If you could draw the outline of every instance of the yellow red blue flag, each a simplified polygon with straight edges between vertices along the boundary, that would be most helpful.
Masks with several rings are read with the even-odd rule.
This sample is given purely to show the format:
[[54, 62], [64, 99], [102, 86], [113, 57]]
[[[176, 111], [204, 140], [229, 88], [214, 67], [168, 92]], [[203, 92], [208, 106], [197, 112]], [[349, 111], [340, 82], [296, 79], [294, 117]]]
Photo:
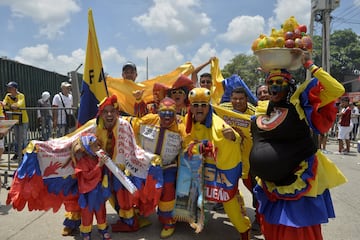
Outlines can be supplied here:
[[101, 101], [108, 96], [108, 92], [103, 69], [102, 61], [99, 48], [91, 8], [88, 11], [88, 36], [85, 62], [81, 94], [79, 111], [78, 118], [79, 125], [83, 125], [89, 120], [95, 117], [97, 113], [97, 104]]

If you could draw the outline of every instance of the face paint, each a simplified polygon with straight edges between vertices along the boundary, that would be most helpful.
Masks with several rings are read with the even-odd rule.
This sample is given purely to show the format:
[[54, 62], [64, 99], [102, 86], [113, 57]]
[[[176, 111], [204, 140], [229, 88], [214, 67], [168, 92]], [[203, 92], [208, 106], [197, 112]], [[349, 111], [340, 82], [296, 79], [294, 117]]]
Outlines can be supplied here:
[[290, 90], [289, 89], [289, 86], [288, 81], [281, 77], [273, 77], [275, 78], [268, 79], [266, 82], [269, 88], [270, 93], [272, 94], [281, 92]]

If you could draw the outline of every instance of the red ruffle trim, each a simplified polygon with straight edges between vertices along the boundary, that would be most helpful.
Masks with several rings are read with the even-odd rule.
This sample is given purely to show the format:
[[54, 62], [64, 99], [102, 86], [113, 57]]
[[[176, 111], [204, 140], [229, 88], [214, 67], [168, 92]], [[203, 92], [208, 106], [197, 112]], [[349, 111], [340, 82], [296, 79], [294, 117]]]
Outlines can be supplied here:
[[77, 196], [72, 195], [64, 197], [62, 193], [57, 195], [48, 192], [47, 188], [44, 184], [42, 177], [34, 174], [31, 178], [27, 176], [25, 178], [21, 179], [17, 177], [17, 174], [15, 174], [12, 184], [7, 197], [6, 204], [12, 204], [13, 208], [21, 212], [27, 204], [29, 211], [38, 210], [48, 210], [53, 209], [53, 212], [57, 212], [60, 208], [63, 202], [67, 211], [71, 211], [79, 209], [77, 202]]
[[317, 85], [310, 90], [308, 95], [309, 99], [309, 101], [313, 107], [313, 110], [311, 116], [311, 120], [313, 124], [320, 133], [325, 133], [332, 127], [335, 120], [336, 119], [337, 109], [335, 106], [335, 102], [333, 101], [326, 105], [320, 108], [319, 107], [321, 103], [321, 99], [319, 97], [320, 93], [324, 88], [321, 83], [318, 83]]
[[135, 205], [139, 211], [139, 214], [143, 216], [148, 216], [154, 212], [159, 201], [161, 194], [161, 188], [156, 188], [157, 181], [149, 174], [145, 183], [142, 188], [133, 194], [129, 192], [124, 188], [119, 190], [117, 193], [117, 198], [122, 209], [127, 210], [131, 209]]
[[294, 227], [284, 226], [286, 225], [271, 224], [267, 223], [263, 215], [260, 215], [261, 229], [264, 236], [266, 240], [287, 240], [291, 239], [302, 240], [321, 240], [323, 239], [321, 231], [321, 226], [320, 224], [312, 226], [298, 228]]

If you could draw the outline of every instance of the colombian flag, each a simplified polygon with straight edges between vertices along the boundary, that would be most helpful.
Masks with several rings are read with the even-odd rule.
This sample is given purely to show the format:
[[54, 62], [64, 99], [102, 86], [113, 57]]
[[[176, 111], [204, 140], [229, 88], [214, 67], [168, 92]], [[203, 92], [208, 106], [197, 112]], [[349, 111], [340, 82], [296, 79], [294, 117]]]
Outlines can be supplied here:
[[98, 44], [91, 8], [88, 12], [88, 36], [86, 54], [85, 64], [83, 78], [78, 119], [79, 125], [83, 125], [89, 120], [95, 117], [97, 113], [98, 109], [97, 104], [103, 100], [108, 94], [102, 63], [102, 61]]

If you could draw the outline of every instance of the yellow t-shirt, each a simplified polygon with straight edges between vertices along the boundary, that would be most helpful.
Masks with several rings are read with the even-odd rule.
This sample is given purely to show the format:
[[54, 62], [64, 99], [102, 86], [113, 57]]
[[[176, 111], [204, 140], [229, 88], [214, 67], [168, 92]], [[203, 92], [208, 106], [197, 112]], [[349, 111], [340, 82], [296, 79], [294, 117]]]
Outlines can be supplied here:
[[[18, 108], [26, 108], [25, 97], [23, 93], [17, 92], [17, 95], [13, 98], [10, 93], [7, 93], [3, 101], [5, 111], [17, 112], [22, 113], [22, 123], [28, 123], [28, 115], [26, 111], [27, 110], [12, 110], [10, 107], [11, 105], [15, 103], [16, 104]], [[15, 119], [19, 120], [19, 116], [15, 115], [11, 118], [14, 119]]]

